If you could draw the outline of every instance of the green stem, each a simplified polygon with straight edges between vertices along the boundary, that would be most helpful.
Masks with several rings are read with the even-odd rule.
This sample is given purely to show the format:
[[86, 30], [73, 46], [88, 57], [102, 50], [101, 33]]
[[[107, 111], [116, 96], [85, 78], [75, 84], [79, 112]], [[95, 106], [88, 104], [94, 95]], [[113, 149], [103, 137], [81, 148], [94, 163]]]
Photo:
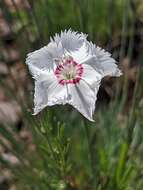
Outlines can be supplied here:
[[38, 21], [34, 6], [32, 6], [32, 2], [29, 0], [27, 0], [29, 4], [30, 8], [30, 11], [28, 12], [30, 20], [31, 18], [32, 17], [37, 30], [38, 37], [40, 41], [41, 45], [43, 41], [43, 40], [41, 32], [41, 29], [39, 21]]
[[53, 157], [56, 163], [57, 163], [57, 158], [54, 151], [50, 140], [47, 133], [46, 132], [46, 136], [47, 142]]
[[90, 167], [91, 178], [91, 182], [93, 182], [94, 176], [93, 160], [92, 151], [90, 140], [90, 136], [89, 125], [88, 127], [85, 120], [84, 123], [84, 128], [87, 141], [88, 151], [88, 156]]
[[136, 103], [138, 100], [138, 90], [139, 82], [140, 74], [140, 70], [139, 68], [137, 73], [136, 80], [136, 81], [134, 89], [132, 101], [132, 105], [130, 110], [128, 122], [128, 141], [129, 145], [131, 144], [133, 137], [133, 133], [135, 125], [136, 119], [135, 109]]
[[[54, 151], [52, 144], [50, 140], [50, 138], [48, 134], [49, 134], [48, 126], [46, 126], [42, 125], [42, 121], [40, 121], [41, 128], [44, 128], [44, 133], [42, 133], [46, 140], [48, 145], [53, 158], [58, 168], [59, 163], [58, 165], [58, 160]], [[58, 174], [59, 176], [59, 171]]]

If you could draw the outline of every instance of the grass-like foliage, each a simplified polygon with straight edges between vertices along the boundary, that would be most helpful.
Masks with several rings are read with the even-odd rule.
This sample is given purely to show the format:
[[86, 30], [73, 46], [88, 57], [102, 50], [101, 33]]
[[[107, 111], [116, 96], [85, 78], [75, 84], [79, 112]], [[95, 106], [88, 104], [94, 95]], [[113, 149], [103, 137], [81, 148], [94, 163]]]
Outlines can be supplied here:
[[[78, 113], [69, 106], [57, 106], [48, 108], [43, 111], [37, 116], [33, 116], [29, 110], [32, 106], [32, 96], [29, 89], [25, 92], [26, 102], [15, 96], [16, 90], [12, 93], [10, 89], [5, 88], [11, 98], [15, 98], [21, 107], [23, 113], [22, 117], [24, 127], [32, 137], [32, 142], [22, 141], [18, 136], [14, 127], [7, 124], [0, 124], [0, 144], [9, 152], [17, 158], [17, 164], [13, 164], [7, 160], [2, 156], [0, 156], [0, 164], [3, 168], [7, 168], [12, 173], [11, 184], [15, 184], [18, 190], [142, 190], [143, 184], [143, 164], [142, 160], [143, 150], [143, 103], [142, 101], [143, 71], [141, 67], [142, 57], [138, 49], [138, 58], [134, 59], [134, 44], [138, 45], [135, 40], [136, 30], [139, 15], [137, 6], [143, 6], [139, 1], [129, 0], [58, 0], [26, 0], [29, 6], [24, 9], [20, 9], [17, 5], [14, 0], [11, 0], [13, 7], [12, 11], [5, 2], [1, 0], [0, 4], [5, 18], [9, 25], [19, 49], [23, 63], [25, 62], [26, 53], [47, 44], [51, 35], [62, 30], [70, 28], [89, 34], [89, 39], [95, 41], [98, 45], [102, 44], [108, 50], [112, 51], [114, 56], [121, 64], [124, 58], [128, 59], [130, 65], [135, 60], [138, 67], [135, 78], [135, 82], [132, 88], [131, 96], [129, 96], [130, 81], [129, 80], [129, 70], [124, 73], [123, 77], [116, 80], [113, 86], [114, 90], [111, 100], [107, 103], [102, 102], [99, 93], [99, 104], [95, 114], [95, 124], [86, 120]], [[4, 46], [4, 41], [1, 39], [1, 46]], [[4, 86], [2, 79], [0, 84]], [[16, 84], [14, 80], [13, 82], [16, 89]]]

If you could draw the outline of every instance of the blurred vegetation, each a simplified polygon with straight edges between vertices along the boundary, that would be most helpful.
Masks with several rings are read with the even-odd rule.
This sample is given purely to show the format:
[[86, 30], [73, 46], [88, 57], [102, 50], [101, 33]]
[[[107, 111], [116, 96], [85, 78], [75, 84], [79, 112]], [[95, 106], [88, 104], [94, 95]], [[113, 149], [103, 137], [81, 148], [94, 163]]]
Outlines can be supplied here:
[[[6, 48], [10, 44], [15, 44], [20, 55], [20, 59], [25, 70], [25, 57], [28, 52], [39, 48], [48, 43], [50, 37], [64, 29], [72, 28], [74, 30], [81, 31], [89, 35], [88, 39], [110, 51], [119, 64], [125, 74], [119, 79], [105, 79], [102, 84], [98, 95], [97, 109], [95, 115], [95, 123], [91, 123], [82, 118], [83, 117], [69, 106], [56, 106], [45, 110], [36, 117], [31, 115], [32, 99], [32, 88], [29, 80], [25, 81], [26, 87], [19, 84], [12, 75], [11, 68], [14, 66], [15, 62], [3, 53], [0, 54], [0, 61], [4, 62], [8, 69], [8, 73], [11, 78], [13, 84], [12, 88], [6, 86], [4, 82], [5, 78], [1, 76], [1, 85], [10, 99], [15, 99], [21, 107], [22, 113], [22, 127], [27, 130], [32, 136], [32, 142], [22, 141], [17, 137], [18, 133], [14, 126], [3, 123], [0, 126], [0, 143], [6, 150], [16, 156], [18, 163], [14, 165], [2, 156], [0, 158], [1, 164], [1, 168], [9, 168], [12, 174], [10, 184], [14, 184], [18, 190], [124, 190], [142, 190], [143, 184], [143, 122], [142, 118], [143, 114], [143, 72], [142, 68], [143, 56], [143, 4], [142, 0], [58, 0], [24, 0], [21, 8], [14, 0], [8, 1], [4, 0], [0, 2], [1, 12], [9, 27], [9, 31], [6, 35], [1, 37], [0, 42], [1, 49]], [[24, 98], [17, 92], [23, 88]], [[0, 189], [4, 190], [4, 186]]]

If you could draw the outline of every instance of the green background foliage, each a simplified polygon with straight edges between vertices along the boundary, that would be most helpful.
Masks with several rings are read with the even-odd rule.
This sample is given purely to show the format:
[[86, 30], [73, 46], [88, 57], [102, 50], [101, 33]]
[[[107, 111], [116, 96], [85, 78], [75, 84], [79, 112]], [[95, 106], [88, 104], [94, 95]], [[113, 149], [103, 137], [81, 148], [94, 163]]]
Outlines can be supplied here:
[[[25, 92], [25, 97], [27, 94], [27, 100], [26, 104], [22, 104], [18, 96], [16, 99], [20, 105], [23, 112], [23, 120], [24, 126], [32, 136], [32, 142], [35, 147], [34, 151], [29, 151], [25, 142], [20, 142], [15, 139], [15, 132], [11, 126], [3, 124], [0, 127], [0, 134], [4, 137], [0, 142], [3, 146], [18, 158], [20, 164], [15, 167], [1, 157], [0, 160], [3, 167], [9, 168], [12, 172], [12, 176], [11, 183], [16, 184], [17, 189], [24, 190], [142, 190], [143, 184], [143, 164], [142, 160], [143, 150], [143, 122], [142, 117], [143, 113], [142, 94], [143, 77], [142, 72], [142, 48], [136, 40], [136, 36], [140, 35], [142, 21], [142, 2], [138, 0], [53, 0], [27, 0], [29, 4], [28, 9], [19, 9], [14, 0], [12, 12], [5, 3], [1, 1], [0, 4], [5, 18], [11, 27], [14, 38], [18, 47], [24, 64], [26, 55], [30, 51], [38, 49], [49, 42], [49, 38], [56, 33], [69, 28], [89, 34], [88, 39], [110, 51], [121, 66], [123, 66], [124, 59], [127, 58], [130, 68], [134, 63], [137, 67], [137, 71], [134, 84], [131, 90], [132, 95], [129, 101], [130, 74], [129, 70], [125, 71], [123, 76], [119, 79], [108, 79], [109, 84], [113, 81], [113, 95], [107, 104], [102, 93], [98, 95], [99, 100], [95, 114], [95, 123], [89, 122], [69, 106], [58, 106], [47, 108], [35, 118], [27, 109], [32, 107], [32, 97], [30, 90]], [[14, 97], [8, 88], [7, 89], [9, 96]], [[11, 143], [11, 147], [8, 146], [3, 139]], [[100, 90], [104, 89], [105, 84], [104, 80]], [[1, 38], [1, 46], [5, 45]], [[137, 45], [137, 52], [134, 50]]]

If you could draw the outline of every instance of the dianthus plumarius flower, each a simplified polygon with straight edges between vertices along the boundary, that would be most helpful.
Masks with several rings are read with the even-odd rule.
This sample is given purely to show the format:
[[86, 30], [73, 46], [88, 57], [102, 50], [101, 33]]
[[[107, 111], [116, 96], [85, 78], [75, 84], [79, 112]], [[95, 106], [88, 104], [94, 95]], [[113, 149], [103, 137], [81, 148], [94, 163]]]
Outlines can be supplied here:
[[115, 76], [117, 77], [121, 75], [121, 72], [118, 67], [115, 63], [115, 60], [111, 56], [111, 54], [100, 48], [91, 42], [87, 41], [87, 35], [69, 30], [65, 30], [65, 31], [55, 35], [50, 41], [48, 45], [40, 49], [28, 54], [26, 62], [32, 75], [35, 80], [34, 108], [34, 114], [38, 113], [47, 106], [52, 106], [56, 104], [65, 104], [67, 103], [71, 105], [75, 108], [89, 120], [93, 121], [93, 115], [95, 108], [95, 104], [100, 84], [102, 78], [106, 76]]

